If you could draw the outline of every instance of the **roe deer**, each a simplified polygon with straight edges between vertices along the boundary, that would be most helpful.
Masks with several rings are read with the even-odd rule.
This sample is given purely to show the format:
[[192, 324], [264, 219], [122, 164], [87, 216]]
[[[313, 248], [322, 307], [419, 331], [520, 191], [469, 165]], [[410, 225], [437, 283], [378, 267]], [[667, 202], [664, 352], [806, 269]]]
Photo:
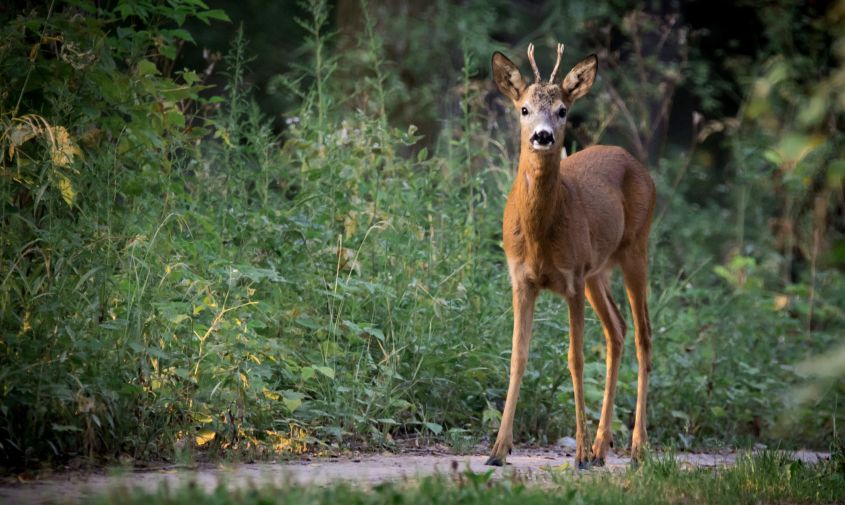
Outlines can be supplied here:
[[[655, 186], [646, 168], [621, 147], [593, 146], [561, 159], [567, 112], [575, 101], [587, 93], [596, 78], [598, 59], [593, 54], [577, 64], [560, 82], [554, 82], [564, 48], [558, 43], [557, 61], [548, 83], [542, 83], [530, 44], [527, 51], [536, 80], [528, 86], [516, 65], [498, 51], [492, 57], [493, 77], [500, 91], [511, 99], [521, 119], [520, 152], [517, 173], [504, 212], [503, 239], [512, 287], [514, 321], [509, 386], [498, 435], [487, 465], [502, 466], [513, 446], [512, 428], [520, 386], [528, 354], [535, 300], [543, 288], [565, 297], [569, 308], [570, 336], [568, 363], [574, 389], [576, 429], [575, 463], [579, 469], [603, 465], [612, 439], [613, 404], [626, 324], [610, 294], [609, 273], [615, 264], [621, 267], [635, 327], [638, 381], [635, 423], [632, 438], [632, 457], [641, 458], [646, 446], [646, 399], [651, 357], [651, 330], [647, 305], [648, 238], [655, 202]], [[583, 388], [583, 340], [585, 295], [602, 324], [607, 346], [605, 391], [597, 435], [591, 448], [586, 423]]]

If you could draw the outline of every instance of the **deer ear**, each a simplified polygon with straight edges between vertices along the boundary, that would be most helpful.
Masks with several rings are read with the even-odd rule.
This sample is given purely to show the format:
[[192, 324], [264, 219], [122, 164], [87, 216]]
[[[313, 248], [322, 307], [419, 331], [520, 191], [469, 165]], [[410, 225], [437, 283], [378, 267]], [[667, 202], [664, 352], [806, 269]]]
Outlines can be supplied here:
[[593, 54], [584, 59], [573, 67], [563, 80], [562, 89], [564, 96], [568, 96], [570, 101], [574, 101], [580, 98], [586, 94], [592, 86], [596, 78], [598, 62], [597, 56]]
[[494, 80], [500, 91], [514, 101], [518, 100], [527, 86], [517, 66], [501, 53], [497, 51], [492, 55], [492, 67]]

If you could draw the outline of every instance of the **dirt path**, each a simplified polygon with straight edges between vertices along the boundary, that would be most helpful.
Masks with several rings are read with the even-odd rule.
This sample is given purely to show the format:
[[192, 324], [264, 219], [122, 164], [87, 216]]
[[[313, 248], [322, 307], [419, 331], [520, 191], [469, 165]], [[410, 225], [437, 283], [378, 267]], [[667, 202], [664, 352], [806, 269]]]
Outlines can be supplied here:
[[[210, 491], [221, 484], [231, 488], [241, 488], [252, 485], [296, 483], [303, 484], [323, 484], [335, 481], [345, 481], [367, 484], [450, 472], [455, 461], [460, 469], [468, 468], [475, 472], [485, 472], [492, 468], [483, 465], [487, 455], [414, 454], [365, 455], [357, 459], [329, 458], [297, 462], [224, 465], [194, 469], [167, 469], [151, 471], [104, 474], [60, 474], [36, 481], [0, 486], [0, 504], [84, 503], [88, 497], [121, 487], [140, 488], [152, 491], [166, 483], [170, 487], [192, 482]], [[559, 470], [572, 460], [560, 448], [544, 449], [520, 449], [508, 458], [509, 466], [493, 470], [497, 477], [518, 471], [528, 479], [544, 480], [555, 470]], [[736, 454], [684, 454], [675, 456], [681, 464], [693, 467], [715, 467], [735, 464]], [[793, 457], [808, 462], [815, 462], [828, 456], [823, 453], [801, 451], [793, 453]], [[622, 470], [629, 462], [629, 458], [612, 456], [603, 471]]]

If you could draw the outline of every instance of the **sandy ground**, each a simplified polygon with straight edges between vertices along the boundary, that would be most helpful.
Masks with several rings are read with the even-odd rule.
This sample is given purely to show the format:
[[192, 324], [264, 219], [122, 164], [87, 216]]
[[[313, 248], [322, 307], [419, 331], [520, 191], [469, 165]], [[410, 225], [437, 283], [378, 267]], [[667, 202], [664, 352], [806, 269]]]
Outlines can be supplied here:
[[[123, 487], [157, 490], [162, 485], [173, 487], [192, 482], [209, 491], [221, 485], [231, 488], [242, 488], [254, 485], [299, 483], [297, 484], [324, 484], [336, 481], [346, 481], [358, 484], [368, 484], [414, 478], [440, 473], [450, 473], [456, 463], [459, 469], [470, 469], [475, 472], [486, 472], [494, 467], [483, 466], [487, 455], [456, 455], [432, 453], [364, 455], [359, 458], [329, 458], [306, 461], [209, 466], [194, 469], [172, 468], [142, 471], [58, 474], [39, 480], [2, 485], [0, 489], [0, 503], [9, 504], [84, 503], [92, 496]], [[528, 480], [544, 480], [554, 472], [566, 471], [572, 459], [562, 448], [543, 449], [518, 449], [509, 458], [506, 468], [494, 468], [495, 476], [500, 478], [517, 471]], [[736, 457], [734, 453], [714, 454], [683, 454], [675, 455], [682, 465], [693, 467], [716, 467], [734, 464]], [[591, 471], [609, 471], [620, 470], [630, 463], [628, 457], [611, 456], [605, 468]], [[807, 451], [794, 452], [792, 457], [811, 463], [827, 457], [827, 454]]]

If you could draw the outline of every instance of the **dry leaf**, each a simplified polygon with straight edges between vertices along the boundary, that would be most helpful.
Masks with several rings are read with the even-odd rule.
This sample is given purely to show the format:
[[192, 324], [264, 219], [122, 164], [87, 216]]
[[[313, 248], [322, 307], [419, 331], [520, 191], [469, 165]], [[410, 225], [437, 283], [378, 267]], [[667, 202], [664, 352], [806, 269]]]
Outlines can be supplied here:
[[38, 132], [32, 124], [28, 123], [22, 123], [14, 126], [9, 135], [10, 142], [12, 146], [19, 146], [36, 136]]
[[82, 152], [71, 139], [67, 130], [61, 126], [56, 126], [52, 128], [51, 157], [53, 164], [60, 167], [64, 167], [70, 165], [73, 161], [74, 155], [78, 155]]

